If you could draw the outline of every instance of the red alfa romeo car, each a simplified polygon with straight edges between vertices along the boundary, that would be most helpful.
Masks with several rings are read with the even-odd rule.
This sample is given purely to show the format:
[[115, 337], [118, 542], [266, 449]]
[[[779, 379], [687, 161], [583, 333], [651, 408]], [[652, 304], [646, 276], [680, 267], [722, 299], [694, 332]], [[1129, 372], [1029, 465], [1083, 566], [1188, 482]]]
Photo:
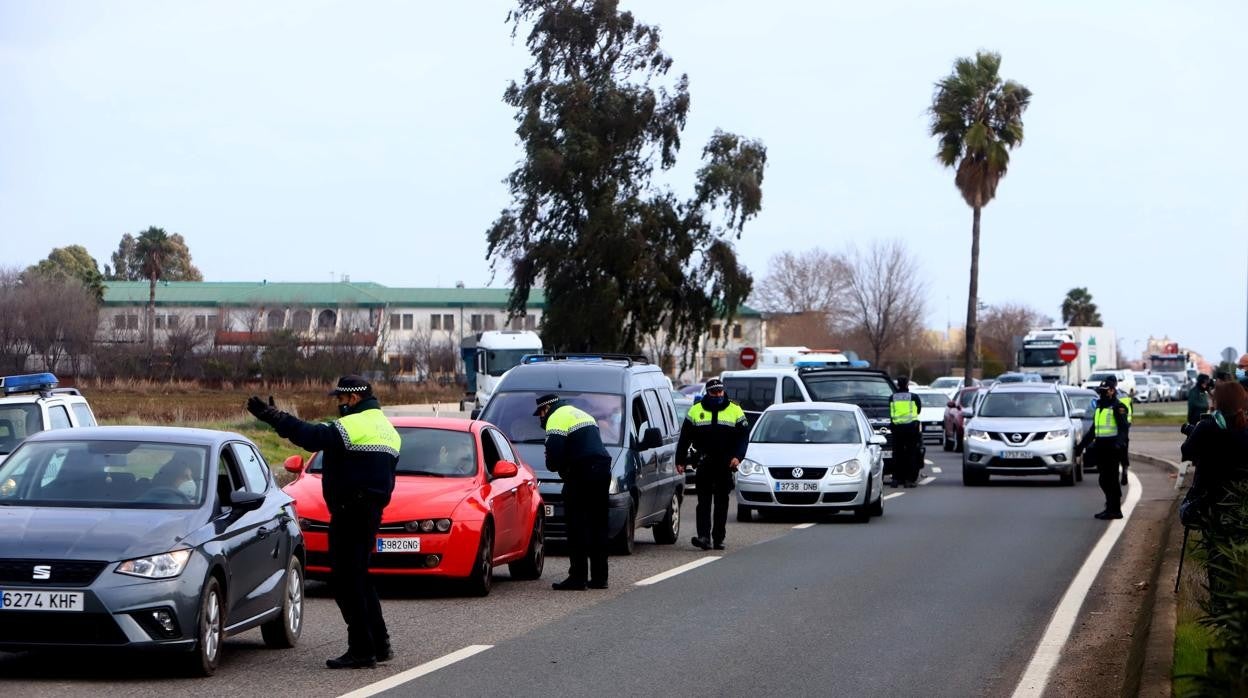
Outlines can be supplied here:
[[[394, 494], [384, 513], [369, 571], [378, 575], [424, 575], [459, 579], [470, 594], [486, 596], [492, 587], [493, 566], [507, 564], [513, 578], [534, 579], [541, 577], [544, 561], [543, 504], [534, 472], [519, 460], [511, 443], [501, 431], [486, 422], [445, 418], [391, 418], [402, 440]], [[322, 495], [319, 454], [314, 454], [305, 464], [299, 455], [288, 458], [284, 466], [299, 477], [283, 489], [294, 498], [307, 549], [307, 576], [326, 578], [331, 569], [328, 554], [328, 511]]]

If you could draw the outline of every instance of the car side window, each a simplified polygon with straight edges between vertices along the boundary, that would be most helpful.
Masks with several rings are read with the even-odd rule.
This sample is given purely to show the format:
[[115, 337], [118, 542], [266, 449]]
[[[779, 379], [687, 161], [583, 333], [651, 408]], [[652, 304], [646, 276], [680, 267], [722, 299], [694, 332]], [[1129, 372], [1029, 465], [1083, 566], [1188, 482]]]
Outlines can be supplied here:
[[80, 427], [85, 427], [96, 426], [97, 424], [89, 407], [84, 403], [72, 403], [72, 409]]
[[229, 445], [229, 446], [242, 473], [247, 491], [263, 494], [267, 489], [269, 484], [268, 470], [267, 466], [253, 448], [246, 444], [236, 442]]
[[633, 397], [631, 410], [633, 427], [632, 436], [639, 440], [644, 433], [644, 431], [649, 425], [649, 419], [643, 398], [640, 393]]
[[644, 400], [650, 419], [650, 426], [659, 428], [661, 433], [668, 436], [672, 431], [663, 415], [660, 405], [660, 400], [654, 389], [648, 389], [643, 392]]
[[782, 399], [784, 403], [797, 402], [804, 402], [805, 399], [796, 381], [792, 378], [787, 376], [783, 378], [782, 391]]
[[499, 431], [492, 429], [486, 429], [493, 441], [498, 453], [500, 460], [505, 460], [518, 463], [519, 461], [506, 439]]
[[72, 427], [68, 412], [64, 405], [51, 405], [48, 407], [49, 421], [49, 430], [66, 429]]
[[487, 473], [491, 472], [494, 466], [502, 457], [495, 441], [489, 433], [489, 429], [482, 430], [480, 439], [481, 443], [483, 463]]

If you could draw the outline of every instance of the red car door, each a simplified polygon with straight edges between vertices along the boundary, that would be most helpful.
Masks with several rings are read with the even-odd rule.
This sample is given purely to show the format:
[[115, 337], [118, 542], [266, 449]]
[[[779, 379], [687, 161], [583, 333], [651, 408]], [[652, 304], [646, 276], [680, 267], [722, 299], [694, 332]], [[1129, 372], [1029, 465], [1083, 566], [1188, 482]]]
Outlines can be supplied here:
[[[498, 556], [512, 553], [516, 551], [523, 536], [520, 530], [520, 510], [518, 504], [518, 493], [520, 485], [519, 474], [509, 477], [493, 477], [490, 473], [497, 461], [514, 459], [506, 439], [494, 429], [484, 428], [481, 435], [482, 453], [488, 481], [487, 487], [489, 504], [494, 518], [495, 533], [494, 556]], [[509, 459], [504, 453], [511, 455]]]

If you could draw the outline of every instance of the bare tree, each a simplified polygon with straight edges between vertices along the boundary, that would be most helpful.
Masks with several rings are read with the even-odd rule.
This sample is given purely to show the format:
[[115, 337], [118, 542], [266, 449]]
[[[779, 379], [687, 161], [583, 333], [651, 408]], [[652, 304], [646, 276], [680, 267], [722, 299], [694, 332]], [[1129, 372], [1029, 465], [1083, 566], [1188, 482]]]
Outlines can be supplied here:
[[807, 346], [813, 348], [844, 348], [846, 339], [843, 330], [830, 320], [830, 314], [816, 310], [802, 312], [771, 314], [767, 320], [768, 344], [774, 346]]
[[990, 306], [984, 311], [979, 321], [981, 349], [984, 356], [1001, 362], [1007, 366], [1016, 366], [1016, 358], [1017, 342], [1030, 330], [1041, 324], [1043, 319], [1040, 312], [1029, 306], [1016, 302]]
[[909, 328], [921, 323], [925, 308], [925, 284], [919, 274], [917, 261], [899, 240], [873, 242], [865, 251], [851, 246], [845, 256], [849, 273], [847, 296], [852, 313], [849, 319], [851, 327], [862, 335], [872, 354], [872, 365], [879, 365], [881, 359], [899, 340]]
[[25, 279], [16, 295], [17, 303], [14, 309], [20, 317], [22, 331], [33, 353], [39, 357], [44, 370], [56, 372], [69, 347], [80, 347], [89, 342], [96, 329], [96, 299], [79, 281], [46, 277], [39, 275], [31, 275]]
[[778, 314], [795, 314], [822, 313], [828, 316], [827, 326], [833, 332], [843, 329], [845, 317], [843, 299], [849, 288], [849, 271], [845, 257], [816, 247], [802, 252], [785, 251], [771, 258], [767, 275], [757, 283], [751, 301], [754, 306], [766, 312]]
[[19, 373], [24, 371], [30, 351], [22, 326], [22, 318], [20, 313], [13, 311], [20, 305], [21, 285], [21, 270], [14, 268], [0, 268], [0, 324], [0, 373], [14, 372]]
[[168, 376], [170, 380], [183, 375], [191, 365], [193, 357], [203, 348], [210, 345], [214, 332], [208, 327], [195, 327], [194, 322], [181, 322], [168, 328], [165, 338], [164, 352], [168, 360]]

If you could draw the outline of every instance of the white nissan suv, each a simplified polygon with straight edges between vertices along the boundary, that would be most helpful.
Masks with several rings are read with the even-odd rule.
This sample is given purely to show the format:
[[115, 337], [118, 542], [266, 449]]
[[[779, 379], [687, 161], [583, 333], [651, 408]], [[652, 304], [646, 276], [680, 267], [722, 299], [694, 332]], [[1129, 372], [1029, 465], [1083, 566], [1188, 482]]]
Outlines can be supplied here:
[[1068, 405], [1056, 385], [1044, 383], [995, 384], [981, 397], [977, 411], [965, 426], [963, 466], [963, 483], [968, 486], [984, 484], [993, 476], [1058, 475], [1063, 485], [1073, 485], [1082, 478], [1082, 473], [1075, 467], [1073, 454], [1079, 435], [1072, 423]]

